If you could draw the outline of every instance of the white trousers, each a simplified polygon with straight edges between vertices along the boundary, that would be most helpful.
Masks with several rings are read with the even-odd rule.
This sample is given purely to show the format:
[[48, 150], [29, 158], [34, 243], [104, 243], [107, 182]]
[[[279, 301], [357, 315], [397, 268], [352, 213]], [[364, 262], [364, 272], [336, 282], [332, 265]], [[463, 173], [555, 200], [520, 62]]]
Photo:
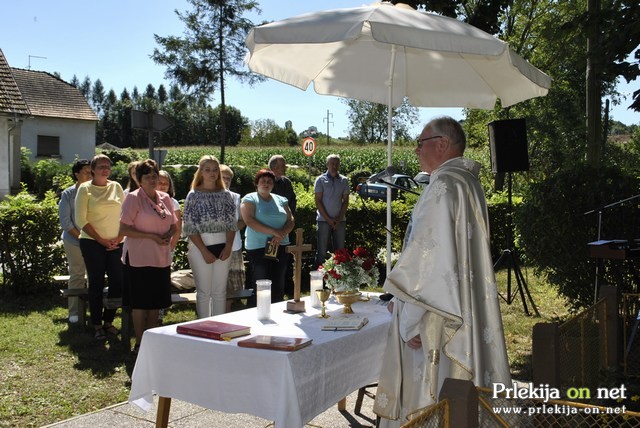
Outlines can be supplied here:
[[[85, 277], [86, 273], [86, 269], [83, 257], [79, 245], [75, 245], [63, 239], [64, 248], [68, 264], [69, 279], [68, 284], [68, 289], [86, 288], [86, 283]], [[70, 297], [68, 300], [69, 316], [78, 316], [78, 297]]]
[[198, 318], [204, 318], [225, 313], [226, 307], [226, 297], [227, 281], [229, 272], [231, 257], [224, 261], [218, 260], [211, 264], [207, 264], [204, 260], [200, 251], [195, 245], [189, 243], [188, 248], [188, 258], [194, 278], [196, 287], [196, 307]]

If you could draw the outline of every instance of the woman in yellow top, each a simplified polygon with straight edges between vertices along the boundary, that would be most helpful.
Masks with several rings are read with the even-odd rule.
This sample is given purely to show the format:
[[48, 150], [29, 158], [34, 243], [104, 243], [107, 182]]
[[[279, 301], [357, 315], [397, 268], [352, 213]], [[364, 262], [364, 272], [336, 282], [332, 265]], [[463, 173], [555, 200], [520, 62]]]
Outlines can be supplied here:
[[102, 297], [106, 274], [108, 278], [108, 297], [120, 297], [122, 292], [123, 268], [121, 261], [122, 251], [122, 236], [119, 235], [121, 208], [124, 197], [122, 188], [119, 183], [108, 179], [111, 172], [111, 161], [107, 156], [101, 154], [94, 157], [91, 161], [92, 180], [79, 185], [75, 202], [76, 222], [81, 229], [80, 238], [80, 246], [88, 274], [89, 304], [91, 318], [95, 331], [95, 338], [99, 340], [106, 340], [106, 334], [118, 335], [119, 331], [112, 323], [116, 314], [116, 309], [107, 309], [103, 307]]

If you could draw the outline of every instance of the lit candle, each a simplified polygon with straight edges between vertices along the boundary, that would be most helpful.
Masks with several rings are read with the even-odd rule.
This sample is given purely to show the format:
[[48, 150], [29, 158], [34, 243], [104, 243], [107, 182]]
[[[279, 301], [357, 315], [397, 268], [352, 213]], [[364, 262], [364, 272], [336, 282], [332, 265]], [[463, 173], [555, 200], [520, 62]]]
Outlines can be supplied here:
[[271, 294], [271, 280], [262, 279], [256, 281], [257, 291], [257, 316], [258, 320], [270, 320]]

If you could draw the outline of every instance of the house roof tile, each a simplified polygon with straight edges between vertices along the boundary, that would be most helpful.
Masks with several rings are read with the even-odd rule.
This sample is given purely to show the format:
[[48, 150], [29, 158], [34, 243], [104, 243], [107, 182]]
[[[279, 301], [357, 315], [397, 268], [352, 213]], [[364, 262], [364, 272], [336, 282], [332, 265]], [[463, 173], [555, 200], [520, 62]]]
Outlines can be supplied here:
[[16, 114], [27, 115], [31, 113], [25, 101], [15, 80], [11, 70], [2, 51], [0, 49], [0, 114]]
[[51, 74], [45, 72], [20, 69], [11, 67], [11, 70], [18, 87], [32, 115], [36, 116], [62, 118], [97, 121], [98, 117], [79, 90], [75, 87]]

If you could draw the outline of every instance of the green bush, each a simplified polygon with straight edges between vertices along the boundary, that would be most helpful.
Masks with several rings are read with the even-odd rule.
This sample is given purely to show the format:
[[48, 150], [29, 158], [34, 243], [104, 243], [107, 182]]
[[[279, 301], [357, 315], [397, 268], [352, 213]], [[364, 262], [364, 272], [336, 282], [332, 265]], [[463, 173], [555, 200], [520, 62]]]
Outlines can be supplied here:
[[312, 166], [310, 169], [308, 165], [302, 165], [298, 166], [289, 167], [287, 171], [287, 177], [294, 183], [299, 183], [303, 185], [307, 188], [313, 189], [314, 184], [317, 177], [325, 171]]
[[[512, 222], [513, 242], [510, 242], [509, 235], [509, 211], [508, 196], [505, 191], [497, 193], [493, 193], [487, 200], [489, 214], [491, 243], [491, 253], [495, 261], [504, 249], [513, 249], [511, 245], [512, 243], [517, 250], [520, 246], [519, 232], [515, 225], [515, 221]], [[512, 196], [512, 213], [515, 218], [515, 213], [522, 204], [522, 197], [518, 196]]]
[[[640, 178], [621, 172], [620, 168], [610, 167], [593, 168], [586, 166], [578, 166], [572, 169], [566, 169], [543, 181], [532, 184], [516, 214], [515, 219], [522, 246], [538, 273], [545, 273], [550, 283], [558, 287], [560, 293], [566, 297], [574, 310], [590, 305], [594, 302], [595, 260], [589, 257], [587, 244], [598, 238], [598, 213], [584, 214], [589, 211], [627, 198], [640, 190]], [[602, 232], [601, 237], [605, 239], [637, 237], [637, 230], [639, 214], [637, 203], [603, 211]], [[630, 264], [609, 261], [604, 276], [604, 283], [617, 284], [621, 292], [632, 292], [633, 274]]]
[[23, 294], [37, 292], [50, 286], [53, 280], [51, 276], [63, 273], [64, 265], [64, 250], [59, 242], [60, 230], [58, 223], [58, 209], [57, 200], [54, 193], [50, 191], [45, 193], [44, 198], [40, 201], [24, 189], [19, 195], [9, 196], [0, 202], [0, 266], [2, 270], [2, 286], [11, 289], [17, 294]]
[[189, 269], [190, 267], [189, 262], [187, 256], [187, 239], [181, 239], [178, 243], [174, 252], [173, 258], [172, 269], [174, 270]]
[[194, 176], [197, 166], [193, 165], [164, 165], [163, 169], [167, 171], [171, 175], [174, 185], [175, 199], [179, 201], [183, 201], [190, 189], [190, 186]]
[[348, 175], [351, 191], [355, 192], [357, 185], [362, 181], [366, 181], [372, 174], [371, 170], [367, 169], [361, 169], [350, 172]]
[[119, 162], [121, 162], [127, 165], [133, 161], [143, 160], [148, 158], [148, 151], [146, 152], [137, 151], [130, 148], [114, 150], [96, 150], [96, 154], [103, 154], [109, 157], [114, 165]]
[[68, 186], [68, 180], [61, 178], [66, 176], [70, 178], [71, 166], [61, 165], [57, 159], [42, 159], [36, 162], [31, 162], [30, 157], [31, 152], [28, 148], [21, 147], [21, 182], [29, 192], [36, 195], [40, 200], [49, 189], [59, 194], [64, 188]]
[[27, 148], [21, 146], [20, 174], [21, 184], [22, 182], [27, 189], [33, 192], [35, 191], [35, 176], [33, 170], [33, 164], [30, 159], [31, 151]]

